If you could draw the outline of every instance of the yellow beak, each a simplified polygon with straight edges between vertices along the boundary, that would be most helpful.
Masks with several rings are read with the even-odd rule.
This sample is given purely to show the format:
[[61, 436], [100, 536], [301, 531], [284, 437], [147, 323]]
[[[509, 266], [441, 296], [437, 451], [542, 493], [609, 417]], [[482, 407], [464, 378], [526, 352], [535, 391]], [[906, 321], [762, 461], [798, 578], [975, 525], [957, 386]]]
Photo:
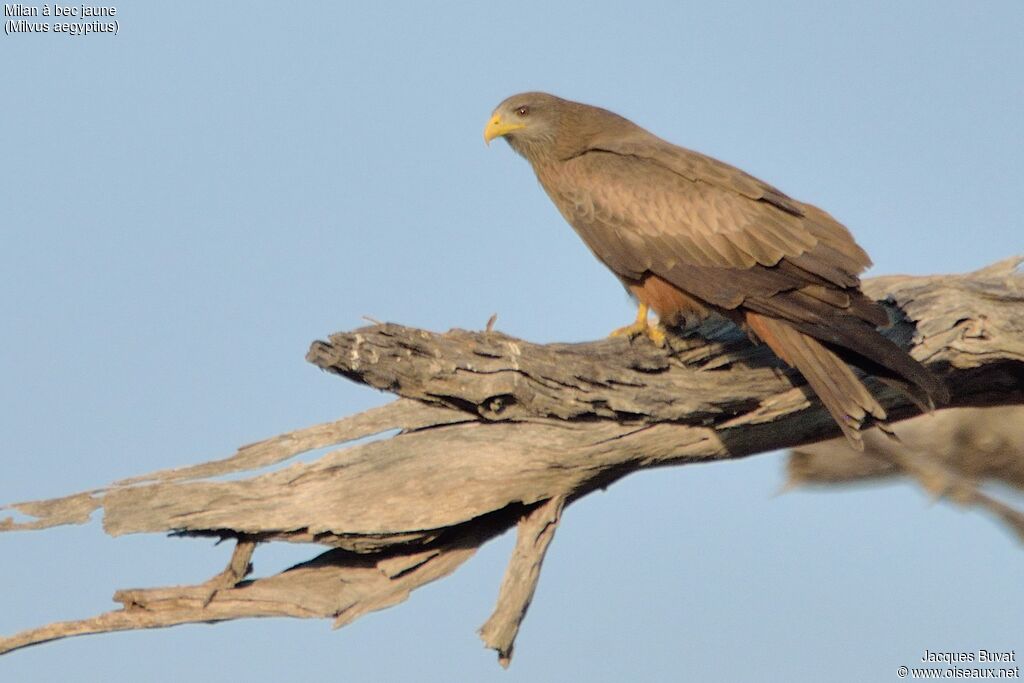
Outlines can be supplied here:
[[520, 123], [507, 123], [503, 122], [499, 114], [495, 114], [490, 120], [486, 126], [484, 132], [484, 139], [487, 144], [495, 138], [503, 136], [513, 131], [524, 128], [526, 124]]

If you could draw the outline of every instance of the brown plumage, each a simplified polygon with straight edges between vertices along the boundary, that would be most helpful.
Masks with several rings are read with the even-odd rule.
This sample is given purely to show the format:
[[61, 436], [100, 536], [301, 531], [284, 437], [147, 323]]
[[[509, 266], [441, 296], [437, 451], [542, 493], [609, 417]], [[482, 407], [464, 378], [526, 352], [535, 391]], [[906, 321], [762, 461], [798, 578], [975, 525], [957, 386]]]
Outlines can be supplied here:
[[484, 131], [486, 140], [501, 136], [530, 163], [549, 197], [599, 260], [617, 276], [642, 305], [637, 330], [646, 325], [646, 306], [653, 309], [665, 325], [695, 322], [713, 311], [723, 314], [769, 346], [786, 363], [798, 369], [851, 442], [860, 448], [859, 428], [886, 420], [885, 411], [848, 366], [848, 362], [897, 386], [928, 408], [948, 399], [947, 390], [931, 373], [875, 329], [890, 323], [884, 308], [861, 293], [859, 275], [871, 262], [846, 229], [824, 211], [798, 201], [732, 166], [666, 142], [613, 112], [540, 93], [527, 93], [510, 97], [499, 105]]

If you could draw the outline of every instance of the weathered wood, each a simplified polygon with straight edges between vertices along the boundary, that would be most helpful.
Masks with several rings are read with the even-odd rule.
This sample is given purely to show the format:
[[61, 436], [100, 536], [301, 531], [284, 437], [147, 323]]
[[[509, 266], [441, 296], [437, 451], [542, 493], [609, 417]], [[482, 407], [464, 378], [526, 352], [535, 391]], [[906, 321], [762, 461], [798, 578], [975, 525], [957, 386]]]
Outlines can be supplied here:
[[[613, 339], [583, 344], [536, 345], [490, 330], [439, 334], [384, 323], [337, 335], [312, 345], [308, 358], [320, 367], [403, 397], [384, 407], [247, 446], [228, 459], [126, 479], [101, 490], [10, 506], [35, 520], [0, 520], [0, 530], [26, 530], [84, 522], [100, 508], [107, 533], [170, 532], [241, 539], [230, 568], [203, 585], [118, 592], [123, 608], [89, 620], [52, 625], [0, 640], [0, 652], [70, 635], [257, 616], [330, 617], [340, 626], [365, 613], [401, 602], [414, 588], [452, 572], [485, 541], [521, 521], [521, 534], [497, 610], [481, 634], [506, 663], [563, 505], [640, 468], [739, 457], [820, 440], [837, 432], [836, 426], [797, 377], [727, 328], [701, 330], [714, 341], [695, 335], [674, 339], [670, 350], [657, 349], [644, 340]], [[946, 380], [957, 406], [1024, 403], [1024, 287], [1014, 259], [966, 276], [883, 278], [865, 284], [870, 294], [887, 298], [900, 321], [889, 332]], [[270, 539], [333, 547], [312, 561], [273, 576], [243, 582], [252, 544]], [[894, 420], [913, 415], [917, 409], [885, 386], [870, 382]], [[333, 445], [340, 447], [312, 463], [285, 463], [296, 454]], [[279, 469], [227, 482], [209, 478], [274, 466]]]
[[521, 519], [518, 526], [517, 542], [500, 589], [497, 606], [491, 616], [480, 629], [480, 635], [486, 645], [498, 652], [499, 662], [506, 668], [510, 662], [515, 639], [521, 623], [532, 600], [537, 585], [544, 556], [553, 537], [565, 503], [565, 498], [558, 497], [549, 500]]
[[954, 408], [909, 419], [895, 426], [898, 442], [874, 432], [865, 435], [865, 449], [862, 453], [851, 449], [844, 439], [834, 439], [797, 448], [790, 453], [787, 463], [787, 489], [803, 486], [833, 487], [844, 484], [904, 476], [915, 481], [934, 497], [946, 499], [963, 506], [973, 506], [988, 512], [1001, 521], [1024, 543], [1024, 513], [981, 489], [983, 484], [994, 481], [1024, 491], [1024, 405], [980, 408]]

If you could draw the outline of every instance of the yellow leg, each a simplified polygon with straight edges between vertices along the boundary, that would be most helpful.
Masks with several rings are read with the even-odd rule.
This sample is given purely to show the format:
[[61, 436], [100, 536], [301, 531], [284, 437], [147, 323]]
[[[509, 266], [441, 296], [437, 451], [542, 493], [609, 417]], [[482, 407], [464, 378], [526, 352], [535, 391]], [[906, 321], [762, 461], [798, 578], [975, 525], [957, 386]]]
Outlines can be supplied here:
[[642, 334], [646, 336], [659, 348], [664, 347], [666, 342], [665, 332], [661, 329], [660, 325], [652, 325], [648, 320], [649, 307], [645, 304], [641, 303], [638, 307], [636, 321], [632, 324], [612, 331], [610, 336], [625, 336], [632, 338]]

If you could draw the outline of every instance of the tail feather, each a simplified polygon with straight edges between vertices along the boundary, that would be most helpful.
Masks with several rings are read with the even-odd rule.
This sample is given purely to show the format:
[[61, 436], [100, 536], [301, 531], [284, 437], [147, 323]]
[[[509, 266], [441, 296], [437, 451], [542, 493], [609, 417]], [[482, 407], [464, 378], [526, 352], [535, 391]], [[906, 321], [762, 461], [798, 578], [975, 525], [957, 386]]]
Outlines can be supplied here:
[[846, 363], [833, 351], [816, 339], [796, 329], [786, 322], [748, 311], [746, 318], [748, 325], [781, 359], [798, 370], [802, 375], [841, 429], [852, 446], [858, 450], [864, 450], [860, 430], [873, 423], [882, 423], [886, 418], [886, 412]]
[[834, 323], [834, 328], [831, 332], [834, 339], [819, 334], [818, 325], [804, 332], [848, 350], [861, 357], [862, 361], [854, 360], [854, 364], [871, 374], [893, 380], [896, 386], [900, 387], [916, 402], [925, 404], [928, 410], [933, 410], [937, 404], [943, 404], [949, 401], [948, 389], [936, 376], [896, 344], [872, 327], [858, 320], [850, 320]]
[[896, 344], [878, 332], [874, 323], [866, 313], [870, 313], [870, 300], [863, 296], [855, 301], [848, 314], [844, 314], [803, 291], [780, 293], [768, 299], [746, 302], [749, 308], [754, 309], [753, 314], [765, 319], [783, 319], [785, 324], [837, 349], [841, 355], [856, 355], [850, 359], [853, 364], [874, 375], [891, 379], [899, 386], [916, 385], [907, 391], [916, 402], [923, 403], [929, 410], [949, 400], [948, 390], [939, 379]]

